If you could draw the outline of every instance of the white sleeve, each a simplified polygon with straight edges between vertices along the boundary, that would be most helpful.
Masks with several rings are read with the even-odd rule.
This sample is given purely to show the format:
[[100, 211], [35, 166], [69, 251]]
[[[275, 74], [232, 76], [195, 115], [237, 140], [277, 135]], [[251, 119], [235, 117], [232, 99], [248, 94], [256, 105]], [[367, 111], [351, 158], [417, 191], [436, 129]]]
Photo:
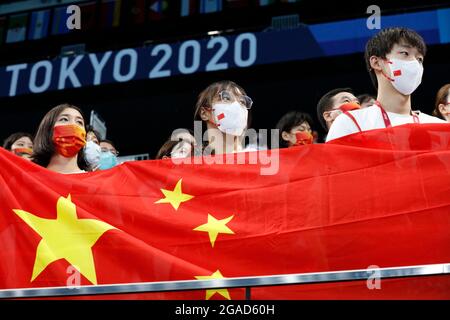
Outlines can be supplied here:
[[350, 117], [344, 114], [340, 114], [334, 121], [329, 130], [326, 140], [326, 142], [348, 135], [358, 132], [359, 132], [359, 130], [356, 126], [354, 122], [350, 119]]
[[432, 116], [429, 115], [424, 113], [421, 113], [419, 118], [422, 123], [448, 123], [448, 122], [442, 119]]

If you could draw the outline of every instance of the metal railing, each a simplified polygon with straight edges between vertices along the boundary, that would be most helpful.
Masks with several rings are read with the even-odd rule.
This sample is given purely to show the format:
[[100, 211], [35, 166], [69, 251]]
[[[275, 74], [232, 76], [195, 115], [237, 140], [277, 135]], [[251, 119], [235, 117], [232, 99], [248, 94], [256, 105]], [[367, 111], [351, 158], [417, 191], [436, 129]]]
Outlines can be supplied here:
[[6, 289], [0, 290], [0, 299], [21, 298], [52, 297], [75, 296], [117, 294], [142, 293], [176, 291], [183, 291], [213, 289], [234, 288], [246, 288], [246, 298], [250, 299], [250, 288], [254, 287], [269, 286], [290, 285], [309, 284], [331, 282], [366, 280], [373, 277], [375, 271], [377, 279], [440, 275], [450, 275], [450, 263], [398, 267], [350, 270], [326, 272], [305, 273], [264, 276], [241, 277], [207, 280], [194, 280], [172, 281], [137, 283], [118, 284], [100, 285], [91, 285], [75, 287], [53, 287], [18, 289]]

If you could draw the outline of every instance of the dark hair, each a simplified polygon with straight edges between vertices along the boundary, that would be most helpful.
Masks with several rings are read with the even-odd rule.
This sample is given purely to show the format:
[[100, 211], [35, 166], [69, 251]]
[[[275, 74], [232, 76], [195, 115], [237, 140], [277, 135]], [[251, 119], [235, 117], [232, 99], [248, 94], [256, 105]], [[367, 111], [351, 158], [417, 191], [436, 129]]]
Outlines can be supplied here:
[[[44, 167], [48, 166], [52, 157], [56, 152], [53, 140], [53, 129], [59, 115], [67, 108], [76, 109], [82, 116], [84, 120], [85, 118], [82, 111], [77, 107], [68, 103], [64, 103], [53, 108], [45, 115], [40, 124], [34, 139], [32, 161]], [[84, 156], [84, 149], [82, 148], [78, 153], [77, 163], [79, 168], [82, 170], [90, 170]]]
[[99, 144], [100, 143], [104, 142], [110, 144], [116, 149], [117, 149], [114, 143], [110, 140], [106, 139], [101, 139], [103, 140], [99, 140]]
[[167, 140], [162, 146], [159, 150], [155, 158], [156, 159], [161, 159], [165, 156], [169, 157], [170, 158], [172, 150], [180, 141]]
[[276, 129], [279, 129], [279, 148], [285, 148], [289, 147], [289, 143], [282, 138], [282, 131], [289, 132], [295, 127], [302, 124], [303, 122], [307, 122], [311, 126], [313, 125], [313, 121], [310, 115], [306, 113], [304, 113], [297, 111], [291, 111], [282, 116], [276, 125]]
[[[241, 95], [247, 95], [246, 91], [240, 86], [234, 82], [229, 80], [222, 80], [211, 84], [200, 93], [197, 99], [197, 102], [195, 106], [194, 117], [194, 121], [199, 120], [204, 121], [201, 118], [201, 109], [204, 108], [211, 107], [214, 98], [220, 91], [225, 90], [232, 90], [234, 94], [238, 95], [238, 89]], [[202, 141], [203, 147], [209, 154], [215, 154], [215, 151], [210, 148], [207, 141]], [[249, 127], [252, 121], [252, 114], [249, 109], [247, 123], [247, 127]], [[202, 126], [202, 137], [205, 132], [207, 128]]]
[[317, 105], [317, 116], [320, 123], [325, 130], [328, 131], [327, 125], [325, 120], [323, 116], [323, 113], [331, 109], [332, 108], [333, 100], [334, 96], [342, 92], [348, 92], [353, 94], [353, 90], [350, 88], [337, 88], [328, 92], [320, 98], [320, 99]]
[[88, 133], [92, 132], [96, 137], [100, 144], [101, 139], [101, 135], [100, 134], [97, 130], [94, 129], [92, 125], [86, 125], [86, 137]]
[[[190, 129], [186, 128], [176, 128], [178, 129], [173, 130], [169, 137], [168, 138], [169, 141], [176, 130], [177, 133], [185, 133], [190, 134], [193, 138], [194, 136], [194, 131]], [[183, 140], [180, 136], [178, 139], [178, 142], [182, 140]]]
[[448, 95], [449, 97], [450, 84], [446, 84], [440, 88], [436, 96], [435, 107], [432, 113], [432, 115], [440, 118], [445, 120], [441, 113], [439, 109], [439, 104], [443, 104], [447, 103]]
[[15, 142], [23, 137], [28, 137], [33, 143], [33, 137], [31, 134], [24, 132], [18, 132], [12, 134], [4, 140], [3, 147], [5, 149], [9, 151], [11, 151], [11, 148], [12, 146]]
[[[183, 137], [178, 137], [178, 139], [176, 140], [172, 140], [172, 136], [175, 131], [187, 133], [194, 137], [194, 133], [191, 129], [183, 128], [179, 128], [175, 130], [172, 133], [157, 153], [155, 159], [162, 159], [164, 156], [171, 157], [171, 153], [173, 149], [178, 143], [182, 141], [187, 141], [182, 138]], [[192, 150], [194, 150], [194, 146], [192, 146]]]
[[358, 96], [357, 97], [357, 98], [360, 104], [361, 105], [366, 102], [370, 101], [371, 99], [376, 100], [375, 97], [369, 94], [362, 94]]
[[195, 107], [194, 116], [194, 120], [202, 120], [200, 116], [200, 112], [201, 108], [207, 107], [211, 107], [213, 99], [220, 91], [224, 90], [228, 90], [231, 88], [237, 95], [237, 88], [241, 94], [246, 95], [245, 90], [234, 82], [227, 80], [224, 80], [213, 83], [203, 90], [199, 95]]
[[378, 86], [376, 76], [374, 71], [370, 65], [370, 57], [374, 56], [382, 58], [386, 58], [386, 55], [391, 52], [392, 49], [395, 44], [399, 44], [402, 40], [414, 47], [425, 57], [426, 51], [426, 45], [422, 37], [415, 31], [407, 28], [399, 27], [393, 27], [391, 28], [387, 28], [382, 30], [369, 40], [366, 45], [365, 52], [365, 58], [366, 66], [371, 78], [373, 85], [377, 88]]

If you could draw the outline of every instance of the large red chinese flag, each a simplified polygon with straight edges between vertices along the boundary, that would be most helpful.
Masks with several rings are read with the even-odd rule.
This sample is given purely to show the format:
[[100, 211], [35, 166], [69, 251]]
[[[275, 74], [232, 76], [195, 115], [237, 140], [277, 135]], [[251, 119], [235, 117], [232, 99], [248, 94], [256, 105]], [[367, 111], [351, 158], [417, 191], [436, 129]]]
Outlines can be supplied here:
[[[0, 289], [73, 285], [73, 271], [78, 270], [82, 285], [201, 279], [329, 271], [418, 265], [450, 262], [450, 125], [431, 125], [409, 125], [357, 134], [325, 144], [296, 147], [273, 152], [262, 161], [244, 164], [175, 164], [170, 160], [133, 162], [124, 164], [110, 170], [76, 175], [63, 175], [49, 171], [0, 149]], [[258, 288], [252, 291], [253, 299], [348, 298], [386, 299], [397, 298], [450, 298], [450, 275], [382, 280], [380, 290], [369, 290], [365, 281]], [[202, 299], [244, 299], [244, 289], [217, 290], [127, 295], [131, 298]], [[271, 175], [260, 174], [269, 167]]]

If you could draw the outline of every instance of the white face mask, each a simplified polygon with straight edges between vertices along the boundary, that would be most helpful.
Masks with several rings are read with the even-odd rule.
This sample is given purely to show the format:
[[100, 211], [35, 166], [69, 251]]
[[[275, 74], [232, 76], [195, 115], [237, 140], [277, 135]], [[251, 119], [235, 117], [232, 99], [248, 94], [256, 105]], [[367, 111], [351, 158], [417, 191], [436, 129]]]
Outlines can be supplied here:
[[248, 110], [236, 101], [232, 103], [221, 103], [213, 104], [212, 109], [215, 123], [220, 131], [226, 134], [236, 136], [241, 136], [247, 126]]
[[389, 64], [391, 72], [390, 74], [391, 82], [396, 90], [404, 95], [409, 95], [413, 93], [421, 83], [423, 72], [423, 67], [417, 60], [407, 61], [402, 60], [392, 58], [394, 59], [390, 59], [391, 64]]
[[101, 148], [99, 145], [92, 141], [88, 141], [86, 144], [84, 151], [86, 160], [90, 167], [96, 170], [99, 165], [101, 152]]

